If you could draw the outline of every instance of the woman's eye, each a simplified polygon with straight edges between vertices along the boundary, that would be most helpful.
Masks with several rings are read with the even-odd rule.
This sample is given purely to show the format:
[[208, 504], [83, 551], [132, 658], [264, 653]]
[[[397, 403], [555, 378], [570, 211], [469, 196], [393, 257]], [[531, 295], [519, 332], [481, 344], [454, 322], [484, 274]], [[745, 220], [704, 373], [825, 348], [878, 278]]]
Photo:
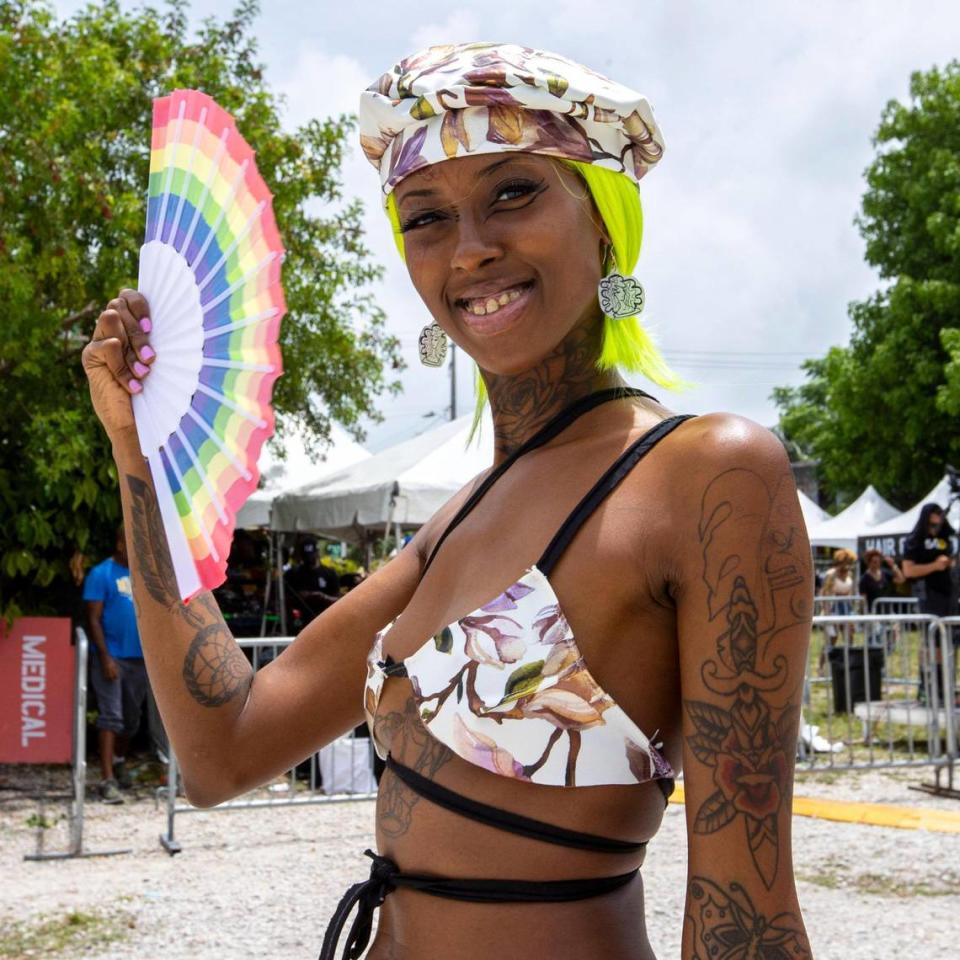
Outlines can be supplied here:
[[[533, 193], [537, 185], [527, 181], [513, 181], [498, 187], [494, 196], [496, 200], [507, 193], [514, 193], [519, 195], [508, 199], [515, 199]], [[429, 218], [434, 218], [438, 215], [434, 213], [426, 213], [409, 219], [401, 223], [401, 233], [430, 222]]]
[[409, 230], [415, 228], [427, 217], [435, 216], [435, 214], [424, 214], [402, 222], [400, 229], [401, 233], [407, 232]]
[[508, 192], [519, 192], [520, 197], [533, 192], [535, 185], [529, 182], [523, 181], [513, 181], [505, 184], [498, 188], [496, 195], [498, 197]]

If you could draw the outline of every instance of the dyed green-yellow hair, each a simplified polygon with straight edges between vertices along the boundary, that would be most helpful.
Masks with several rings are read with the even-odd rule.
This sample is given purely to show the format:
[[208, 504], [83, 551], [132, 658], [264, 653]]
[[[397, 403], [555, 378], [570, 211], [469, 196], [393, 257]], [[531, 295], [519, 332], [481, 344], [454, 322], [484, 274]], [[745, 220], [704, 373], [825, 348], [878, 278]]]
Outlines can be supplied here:
[[[624, 174], [592, 164], [561, 158], [553, 159], [578, 173], [586, 185], [612, 243], [617, 269], [624, 275], [631, 275], [639, 258], [643, 231], [642, 207], [636, 183]], [[601, 370], [615, 368], [640, 373], [653, 382], [668, 389], [675, 390], [688, 386], [687, 382], [672, 372], [655, 344], [636, 316], [614, 319], [607, 316], [604, 320], [604, 333], [602, 349], [596, 365]], [[395, 243], [401, 258], [405, 259], [403, 239], [394, 191], [387, 198], [385, 209], [391, 224]], [[471, 440], [478, 427], [487, 395], [484, 381], [475, 367], [474, 374], [477, 401], [470, 436]], [[605, 275], [613, 271], [614, 265], [610, 257]]]

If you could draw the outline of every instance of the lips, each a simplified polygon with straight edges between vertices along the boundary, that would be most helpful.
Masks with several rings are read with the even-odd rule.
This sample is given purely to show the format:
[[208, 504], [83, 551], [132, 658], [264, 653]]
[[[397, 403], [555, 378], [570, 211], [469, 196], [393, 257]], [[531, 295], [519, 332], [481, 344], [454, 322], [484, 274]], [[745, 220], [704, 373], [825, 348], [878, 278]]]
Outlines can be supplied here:
[[456, 301], [456, 311], [461, 323], [475, 333], [486, 334], [498, 333], [512, 326], [517, 322], [527, 306], [533, 298], [535, 284], [532, 280], [515, 286], [520, 290], [520, 296], [515, 300], [486, 315], [479, 315], [472, 312], [460, 301]]
[[496, 299], [505, 292], [516, 289], [522, 289], [531, 286], [534, 281], [528, 280], [515, 280], [481, 284], [471, 288], [463, 295], [453, 300], [456, 306], [466, 306], [467, 302], [478, 301], [486, 302], [490, 298]]

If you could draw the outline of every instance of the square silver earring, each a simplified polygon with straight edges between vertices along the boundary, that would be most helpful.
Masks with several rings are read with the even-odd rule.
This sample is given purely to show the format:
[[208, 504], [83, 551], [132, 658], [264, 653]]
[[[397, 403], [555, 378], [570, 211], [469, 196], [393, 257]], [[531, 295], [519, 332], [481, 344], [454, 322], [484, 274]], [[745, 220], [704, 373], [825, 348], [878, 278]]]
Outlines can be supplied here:
[[440, 326], [435, 322], [422, 328], [418, 341], [418, 347], [420, 360], [423, 365], [437, 367], [443, 364], [447, 351], [447, 336]]
[[645, 293], [642, 284], [633, 277], [626, 277], [617, 271], [615, 254], [611, 245], [606, 249], [613, 258], [613, 271], [601, 279], [598, 286], [598, 298], [604, 314], [614, 319], [619, 319], [633, 316], [642, 312], [645, 302]]

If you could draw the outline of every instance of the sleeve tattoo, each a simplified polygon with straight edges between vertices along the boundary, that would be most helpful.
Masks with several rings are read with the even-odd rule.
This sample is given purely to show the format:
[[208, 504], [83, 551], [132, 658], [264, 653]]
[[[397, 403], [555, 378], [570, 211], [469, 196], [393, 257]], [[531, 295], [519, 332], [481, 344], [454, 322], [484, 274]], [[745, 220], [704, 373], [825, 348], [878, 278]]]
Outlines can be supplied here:
[[[724, 829], [743, 829], [754, 867], [768, 890], [777, 876], [779, 857], [778, 821], [792, 782], [795, 744], [800, 721], [799, 678], [789, 676], [787, 657], [769, 654], [774, 640], [780, 632], [810, 621], [810, 557], [801, 528], [792, 478], [786, 474], [772, 491], [758, 474], [746, 469], [731, 469], [714, 478], [703, 495], [698, 531], [703, 561], [703, 579], [707, 589], [709, 621], [717, 625], [716, 657], [706, 660], [700, 671], [704, 686], [719, 702], [684, 699], [684, 707], [695, 732], [686, 740], [696, 760], [713, 768], [714, 792], [702, 803], [695, 817], [694, 832], [708, 835]], [[741, 888], [732, 886], [724, 901], [728, 919], [749, 917], [749, 901]], [[719, 903], [716, 885], [701, 878], [692, 893], [700, 890], [702, 902]], [[796, 956], [787, 953], [759, 952], [742, 955], [765, 957]], [[758, 544], [752, 555], [745, 555], [743, 544]], [[766, 505], [764, 510], [742, 508], [743, 503]], [[710, 957], [737, 956], [741, 953], [709, 953]]]
[[201, 593], [188, 604], [183, 604], [180, 599], [158, 502], [150, 485], [138, 477], [127, 474], [126, 481], [131, 494], [132, 534], [138, 574], [151, 598], [169, 612], [183, 620], [195, 633], [184, 658], [182, 676], [188, 691], [197, 703], [209, 707], [221, 706], [239, 696], [245, 696], [253, 677], [252, 670], [225, 623], [213, 595], [208, 591]]

